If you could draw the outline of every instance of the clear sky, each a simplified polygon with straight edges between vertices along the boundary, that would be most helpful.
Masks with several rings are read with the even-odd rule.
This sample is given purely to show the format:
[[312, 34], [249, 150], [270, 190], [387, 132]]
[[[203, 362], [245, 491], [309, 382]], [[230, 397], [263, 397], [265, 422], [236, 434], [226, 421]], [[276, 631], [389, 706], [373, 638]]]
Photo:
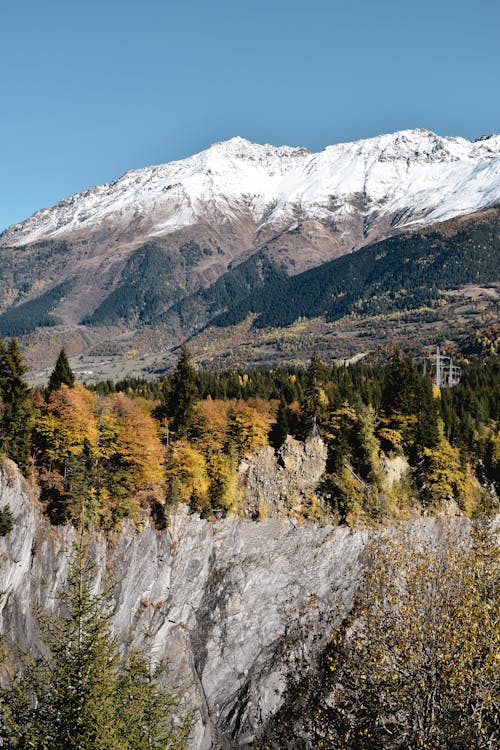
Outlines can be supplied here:
[[0, 230], [72, 193], [114, 179], [129, 169], [182, 158], [238, 134], [260, 143], [303, 145], [318, 151], [328, 144], [414, 127], [425, 127], [443, 135], [462, 135], [469, 138], [500, 131], [500, 1], [491, 0], [261, 0], [14, 0], [0, 3]]

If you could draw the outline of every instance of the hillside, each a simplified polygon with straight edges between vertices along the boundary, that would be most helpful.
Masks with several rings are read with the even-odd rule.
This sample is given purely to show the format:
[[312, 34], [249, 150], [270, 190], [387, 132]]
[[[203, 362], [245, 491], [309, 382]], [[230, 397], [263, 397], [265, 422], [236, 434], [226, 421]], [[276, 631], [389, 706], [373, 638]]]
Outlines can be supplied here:
[[235, 299], [229, 293], [226, 297], [227, 312], [217, 317], [214, 322], [221, 326], [235, 325], [245, 319], [249, 313], [258, 313], [253, 325], [261, 329], [268, 326], [287, 327], [299, 318], [311, 318], [322, 316], [329, 322], [354, 312], [363, 315], [374, 315], [435, 305], [447, 290], [460, 288], [468, 284], [485, 285], [499, 281], [500, 255], [500, 207], [471, 218], [446, 222], [425, 230], [410, 233], [376, 243], [291, 278], [273, 278], [254, 289], [243, 299]]
[[[79, 370], [93, 373], [96, 362], [110, 362], [110, 368], [99, 373], [105, 377], [162, 369], [169, 365], [171, 350], [189, 337], [198, 336], [212, 323], [231, 327], [224, 343], [234, 341], [234, 324], [256, 314], [253, 331], [271, 326], [281, 330], [299, 318], [321, 317], [327, 322], [354, 314], [372, 317], [424, 306], [434, 309], [441, 290], [454, 290], [470, 284], [486, 285], [497, 281], [498, 213], [493, 207], [500, 199], [500, 143], [498, 135], [471, 142], [458, 138], [442, 138], [424, 130], [412, 130], [327, 148], [316, 155], [300, 148], [261, 146], [236, 138], [179, 162], [129, 172], [116, 181], [69, 198], [4, 231], [0, 237], [0, 331], [3, 336], [19, 335], [31, 366], [42, 372], [63, 344]], [[358, 347], [347, 350], [349, 357], [359, 353]]]
[[[377, 747], [392, 750], [394, 732], [408, 732], [414, 747], [420, 745], [421, 723], [411, 723], [414, 709], [425, 719], [429, 657], [439, 668], [431, 676], [439, 707], [423, 726], [448, 735], [495, 739], [498, 724], [495, 700], [484, 704], [484, 690], [495, 691], [495, 656], [499, 633], [494, 603], [499, 559], [484, 519], [498, 508], [498, 358], [463, 364], [461, 384], [436, 396], [429, 379], [412, 360], [397, 354], [387, 367], [327, 367], [315, 357], [308, 368], [216, 373], [196, 372], [185, 349], [174, 374], [164, 382], [132, 381], [101, 384], [93, 389], [62, 383], [45, 395], [22, 387], [22, 363], [15, 341], [1, 351], [1, 379], [0, 552], [2, 558], [0, 620], [5, 645], [0, 728], [1, 741], [30, 734], [40, 714], [43, 733], [74, 724], [57, 713], [60, 697], [73, 696], [75, 680], [60, 681], [58, 692], [43, 688], [56, 682], [58, 653], [73, 655], [75, 644], [96, 642], [96, 619], [66, 605], [71, 590], [79, 603], [89, 585], [109, 635], [107, 651], [89, 649], [86, 662], [76, 661], [78, 674], [101, 675], [94, 665], [116, 663], [109, 656], [121, 647], [168, 660], [167, 683], [172, 696], [160, 718], [191, 716], [188, 750], [228, 747], [311, 748], [322, 735], [336, 748], [339, 734], [355, 749], [364, 726], [378, 733]], [[126, 690], [128, 713], [123, 717], [123, 692], [103, 669], [108, 713], [120, 717], [125, 737], [136, 724], [141, 694]], [[369, 623], [369, 636], [358, 660], [352, 624], [361, 618]], [[377, 701], [387, 665], [404, 670]], [[42, 656], [27, 681], [18, 667]], [[387, 702], [399, 708], [386, 733]], [[75, 549], [83, 550], [78, 574], [74, 576]], [[23, 703], [25, 684], [38, 700]], [[151, 671], [141, 672], [139, 684], [151, 684]], [[128, 670], [128, 656], [115, 665]], [[50, 710], [58, 722], [43, 721]], [[63, 635], [48, 642], [47, 632]], [[29, 483], [10, 459], [16, 459]]]

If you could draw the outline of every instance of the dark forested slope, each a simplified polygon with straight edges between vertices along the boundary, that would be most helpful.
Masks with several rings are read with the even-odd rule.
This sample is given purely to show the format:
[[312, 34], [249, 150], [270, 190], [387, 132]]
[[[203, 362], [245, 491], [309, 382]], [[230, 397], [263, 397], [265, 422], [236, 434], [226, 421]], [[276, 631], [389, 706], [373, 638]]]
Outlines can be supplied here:
[[468, 284], [484, 285], [498, 281], [498, 270], [500, 266], [500, 210], [494, 209], [470, 220], [461, 222], [454, 220], [427, 230], [391, 238], [374, 244], [291, 278], [276, 277], [254, 290], [244, 298], [227, 300], [227, 311], [215, 319], [216, 325], [226, 326], [238, 323], [250, 313], [257, 313], [256, 327], [291, 325], [299, 317], [325, 316], [327, 320], [334, 320], [353, 312], [369, 315], [436, 304], [442, 290], [456, 289]]

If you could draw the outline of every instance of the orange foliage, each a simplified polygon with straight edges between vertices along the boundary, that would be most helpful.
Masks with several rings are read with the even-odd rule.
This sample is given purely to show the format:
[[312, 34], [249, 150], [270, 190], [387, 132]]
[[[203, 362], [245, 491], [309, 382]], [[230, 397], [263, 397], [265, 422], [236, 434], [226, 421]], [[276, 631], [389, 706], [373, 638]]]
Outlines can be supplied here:
[[193, 446], [205, 453], [215, 451], [222, 451], [225, 445], [227, 439], [228, 417], [228, 403], [221, 400], [213, 400], [209, 399], [198, 402], [194, 408], [190, 432], [190, 436]]
[[48, 404], [39, 405], [41, 413], [36, 422], [36, 432], [45, 449], [46, 453], [51, 460], [57, 460], [68, 454], [76, 455], [80, 453], [86, 440], [91, 451], [96, 453], [99, 433], [96, 407], [94, 394], [77, 383], [73, 389], [64, 385], [57, 391], [52, 392]]
[[158, 425], [151, 415], [144, 399], [133, 400], [121, 392], [106, 399], [101, 415], [101, 428], [103, 437], [102, 446], [103, 453], [108, 457], [113, 454], [118, 456], [121, 464], [127, 466], [138, 492], [152, 493], [156, 499], [162, 498], [164, 488], [165, 454], [159, 435]]

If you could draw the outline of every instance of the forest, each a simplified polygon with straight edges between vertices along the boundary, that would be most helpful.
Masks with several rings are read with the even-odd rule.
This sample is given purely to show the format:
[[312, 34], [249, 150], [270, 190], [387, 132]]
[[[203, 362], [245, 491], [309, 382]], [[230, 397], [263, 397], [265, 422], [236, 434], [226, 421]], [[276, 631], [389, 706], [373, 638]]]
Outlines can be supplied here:
[[[300, 441], [318, 433], [328, 448], [327, 468], [318, 492], [326, 518], [336, 523], [381, 523], [388, 519], [440, 512], [453, 502], [456, 512], [471, 516], [496, 508], [499, 476], [500, 446], [498, 431], [499, 397], [499, 361], [496, 356], [462, 363], [462, 381], [453, 388], [436, 389], [420, 364], [396, 350], [385, 365], [328, 366], [313, 355], [308, 368], [286, 368], [212, 372], [197, 370], [187, 346], [182, 346], [175, 372], [160, 381], [130, 379], [115, 383], [108, 381], [89, 387], [76, 382], [63, 349], [46, 388], [30, 389], [24, 379], [25, 369], [16, 339], [1, 345], [0, 398], [0, 436], [2, 453], [16, 462], [26, 477], [39, 486], [42, 506], [53, 523], [80, 522], [83, 507], [86, 525], [114, 530], [127, 518], [139, 525], [149, 518], [161, 527], [166, 524], [170, 510], [181, 501], [205, 517], [245, 511], [238, 472], [240, 461], [268, 443], [278, 450], [289, 434]], [[388, 486], [384, 466], [397, 456], [403, 459], [407, 468], [398, 481]]]
[[254, 327], [288, 326], [301, 317], [311, 318], [322, 316], [331, 321], [351, 313], [374, 315], [438, 304], [443, 290], [459, 288], [466, 284], [496, 283], [500, 258], [500, 244], [498, 238], [498, 218], [485, 223], [475, 224], [449, 237], [439, 232], [418, 231], [390, 238], [365, 247], [290, 278], [274, 273], [243, 295], [233, 297], [229, 294], [219, 302], [219, 309], [227, 309], [212, 321], [215, 325], [224, 326], [234, 325], [244, 320], [249, 313], [257, 313]]
[[[142, 647], [120, 650], [111, 628], [114, 580], [104, 581], [96, 594], [90, 530], [119, 530], [125, 520], [139, 531], [148, 520], [162, 529], [179, 502], [208, 519], [245, 511], [237, 470], [241, 460], [269, 443], [277, 450], [290, 435], [302, 441], [319, 435], [327, 447], [327, 470], [318, 489], [319, 505], [295, 514], [294, 523], [317, 522], [369, 527], [377, 531], [366, 550], [363, 573], [351, 612], [339, 622], [336, 609], [322, 611], [313, 628], [304, 612], [279, 647], [289, 677], [281, 706], [256, 738], [255, 749], [293, 747], [347, 750], [414, 748], [468, 750], [496, 747], [500, 700], [494, 668], [498, 642], [498, 547], [487, 520], [498, 511], [500, 444], [498, 433], [500, 361], [495, 357], [461, 362], [461, 382], [453, 388], [436, 389], [422, 364], [396, 350], [384, 365], [329, 366], [314, 355], [308, 367], [209, 372], [197, 370], [187, 346], [182, 346], [174, 373], [161, 381], [130, 379], [87, 387], [76, 380], [63, 349], [45, 388], [32, 390], [25, 381], [26, 370], [16, 338], [0, 345], [0, 436], [3, 455], [15, 461], [30, 482], [38, 487], [41, 507], [53, 524], [71, 523], [78, 529], [70, 554], [69, 572], [55, 613], [39, 607], [36, 618], [42, 649], [30, 655], [0, 639], [0, 666], [6, 676], [0, 691], [0, 738], [4, 747], [73, 750], [188, 748], [193, 716], [168, 676], [168, 665], [153, 659], [145, 632]], [[444, 513], [472, 520], [470, 538], [459, 523], [424, 543], [409, 538], [402, 543], [391, 536], [391, 522]], [[386, 482], [386, 463], [398, 457], [408, 470], [393, 484]], [[6, 506], [0, 510], [0, 534], [7, 537], [13, 530], [13, 517]], [[312, 599], [308, 605], [311, 614], [321, 605]]]

